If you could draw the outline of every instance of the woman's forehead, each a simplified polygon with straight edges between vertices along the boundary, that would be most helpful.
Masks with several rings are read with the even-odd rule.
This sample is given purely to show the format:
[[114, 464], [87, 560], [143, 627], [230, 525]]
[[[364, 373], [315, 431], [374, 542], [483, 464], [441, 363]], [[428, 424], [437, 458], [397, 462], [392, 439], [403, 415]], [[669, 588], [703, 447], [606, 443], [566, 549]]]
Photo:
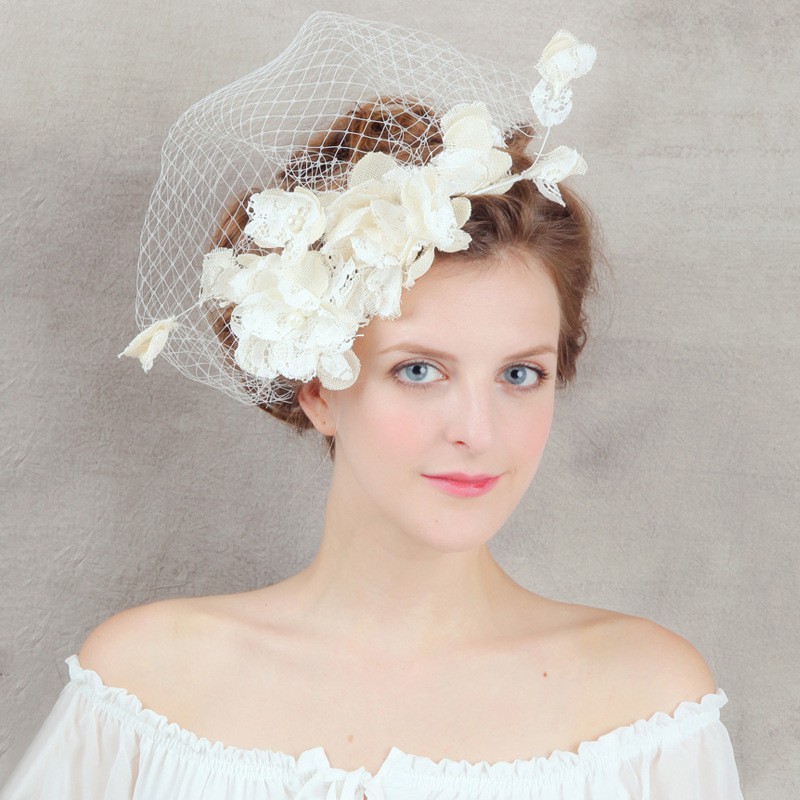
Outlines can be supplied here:
[[479, 343], [482, 349], [515, 352], [536, 346], [557, 346], [560, 317], [558, 293], [551, 277], [543, 267], [521, 264], [515, 261], [504, 261], [489, 266], [447, 263], [444, 269], [437, 270], [434, 266], [410, 288], [403, 292], [400, 317], [393, 319], [374, 319], [363, 330], [364, 345], [374, 353], [404, 344], [413, 343], [452, 352], [454, 348], [463, 351]]

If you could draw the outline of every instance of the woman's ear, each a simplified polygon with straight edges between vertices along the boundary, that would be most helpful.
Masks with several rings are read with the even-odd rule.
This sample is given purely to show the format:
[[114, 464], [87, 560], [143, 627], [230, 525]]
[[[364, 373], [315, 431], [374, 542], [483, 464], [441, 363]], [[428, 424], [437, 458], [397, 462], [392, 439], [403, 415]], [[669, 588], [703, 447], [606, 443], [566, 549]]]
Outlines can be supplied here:
[[329, 400], [329, 391], [323, 388], [318, 378], [313, 378], [310, 382], [302, 384], [298, 390], [297, 399], [300, 406], [315, 428], [322, 434], [328, 436], [333, 436], [335, 432], [334, 415]]

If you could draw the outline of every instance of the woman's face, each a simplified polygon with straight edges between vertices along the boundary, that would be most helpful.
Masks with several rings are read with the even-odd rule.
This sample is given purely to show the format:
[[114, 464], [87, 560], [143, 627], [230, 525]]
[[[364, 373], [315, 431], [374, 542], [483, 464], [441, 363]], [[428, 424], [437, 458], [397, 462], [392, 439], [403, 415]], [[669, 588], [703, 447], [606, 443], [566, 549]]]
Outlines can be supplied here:
[[[339, 494], [352, 518], [372, 527], [389, 527], [441, 551], [464, 551], [485, 543], [498, 531], [519, 502], [534, 477], [548, 437], [552, 420], [560, 317], [558, 295], [551, 278], [537, 261], [503, 254], [484, 272], [468, 261], [436, 263], [402, 296], [400, 317], [393, 320], [373, 318], [353, 345], [362, 367], [357, 381], [346, 390], [319, 390], [335, 425], [336, 453], [332, 491]], [[498, 476], [488, 491], [427, 477], [455, 473], [470, 476]]]

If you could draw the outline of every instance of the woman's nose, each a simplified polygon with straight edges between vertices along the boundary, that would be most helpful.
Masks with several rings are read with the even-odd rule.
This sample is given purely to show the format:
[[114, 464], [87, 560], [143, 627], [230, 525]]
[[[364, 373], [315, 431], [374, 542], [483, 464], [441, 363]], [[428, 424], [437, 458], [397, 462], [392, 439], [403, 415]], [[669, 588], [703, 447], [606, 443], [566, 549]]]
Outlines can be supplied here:
[[485, 452], [490, 446], [493, 440], [496, 421], [496, 411], [493, 400], [493, 387], [480, 386], [475, 382], [463, 381], [452, 391], [451, 402], [448, 406], [446, 426], [448, 440], [457, 445], [465, 446], [476, 453]]

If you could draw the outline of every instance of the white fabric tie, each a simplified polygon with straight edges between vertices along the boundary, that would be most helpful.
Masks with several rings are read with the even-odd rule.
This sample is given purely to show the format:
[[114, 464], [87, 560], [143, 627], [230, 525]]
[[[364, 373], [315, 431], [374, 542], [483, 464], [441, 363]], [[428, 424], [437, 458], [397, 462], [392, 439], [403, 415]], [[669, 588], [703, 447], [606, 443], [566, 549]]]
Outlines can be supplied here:
[[[351, 771], [338, 768], [327, 767], [320, 769], [304, 784], [299, 793], [295, 796], [295, 800], [366, 800], [386, 800], [385, 796], [378, 781], [364, 767]], [[337, 792], [338, 782], [342, 782], [341, 788]]]

